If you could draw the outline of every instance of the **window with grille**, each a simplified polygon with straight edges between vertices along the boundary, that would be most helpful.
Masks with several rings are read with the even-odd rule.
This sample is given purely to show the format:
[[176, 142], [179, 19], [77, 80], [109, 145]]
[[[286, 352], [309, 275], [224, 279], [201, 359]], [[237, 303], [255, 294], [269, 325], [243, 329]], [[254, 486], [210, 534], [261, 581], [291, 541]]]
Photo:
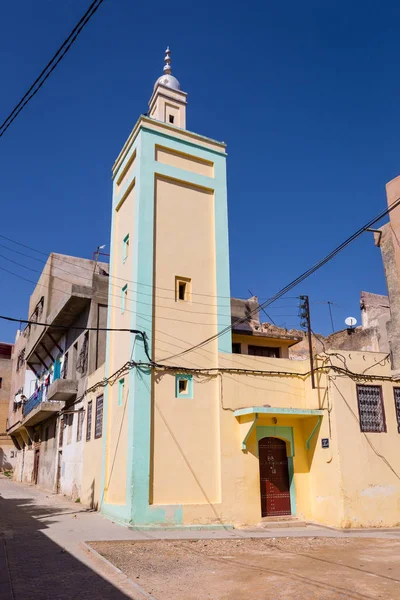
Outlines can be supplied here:
[[95, 428], [95, 438], [99, 438], [102, 436], [103, 414], [103, 395], [100, 396], [96, 398], [96, 407]]
[[84, 418], [84, 412], [82, 409], [78, 414], [77, 433], [77, 442], [81, 441], [82, 437], [83, 426]]
[[267, 357], [279, 358], [280, 356], [280, 349], [276, 347], [269, 347], [263, 346], [249, 345], [248, 348], [248, 355]]
[[92, 401], [89, 401], [87, 405], [87, 422], [86, 437], [86, 441], [89, 441], [91, 438], [92, 415]]
[[360, 421], [360, 430], [363, 432], [386, 432], [386, 426], [384, 408], [383, 403], [382, 390], [381, 386], [357, 385], [357, 393]]
[[395, 405], [397, 421], [398, 429], [399, 434], [400, 432], [400, 387], [395, 387], [394, 389], [393, 387], [394, 395]]

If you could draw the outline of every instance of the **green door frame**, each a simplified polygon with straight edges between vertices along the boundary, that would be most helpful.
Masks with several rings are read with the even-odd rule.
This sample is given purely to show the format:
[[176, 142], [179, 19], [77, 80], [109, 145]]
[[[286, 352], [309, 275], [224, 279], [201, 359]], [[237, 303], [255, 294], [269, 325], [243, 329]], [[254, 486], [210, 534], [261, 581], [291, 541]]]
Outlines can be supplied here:
[[256, 426], [257, 450], [257, 457], [258, 455], [258, 442], [262, 439], [268, 437], [275, 437], [284, 440], [286, 444], [288, 463], [288, 470], [290, 489], [291, 514], [296, 517], [296, 496], [294, 478], [294, 468], [293, 459], [295, 452], [294, 437], [293, 428], [288, 426]]

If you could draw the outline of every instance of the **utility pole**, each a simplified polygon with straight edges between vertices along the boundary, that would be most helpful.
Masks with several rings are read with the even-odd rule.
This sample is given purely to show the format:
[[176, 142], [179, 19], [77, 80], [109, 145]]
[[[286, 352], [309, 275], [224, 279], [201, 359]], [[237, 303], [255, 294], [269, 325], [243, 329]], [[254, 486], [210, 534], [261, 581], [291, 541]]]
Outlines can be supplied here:
[[316, 389], [315, 382], [315, 377], [313, 357], [312, 338], [311, 321], [310, 314], [309, 297], [303, 294], [300, 298], [301, 302], [300, 307], [300, 311], [301, 325], [307, 329], [308, 340], [309, 344], [310, 366], [311, 377], [312, 389]]
[[327, 302], [328, 306], [330, 315], [330, 317], [332, 328], [332, 333], [334, 333], [334, 326], [332, 312], [331, 305], [334, 303], [330, 301]]

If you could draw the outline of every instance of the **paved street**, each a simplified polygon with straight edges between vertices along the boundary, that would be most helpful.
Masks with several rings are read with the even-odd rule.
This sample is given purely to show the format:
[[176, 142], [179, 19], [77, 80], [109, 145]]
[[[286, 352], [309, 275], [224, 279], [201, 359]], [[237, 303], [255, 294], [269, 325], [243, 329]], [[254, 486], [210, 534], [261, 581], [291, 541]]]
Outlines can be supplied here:
[[15, 483], [0, 475], [0, 600], [59, 600], [79, 598], [92, 600], [97, 598], [121, 600], [127, 598], [142, 599], [146, 597], [128, 577], [115, 571], [96, 556], [89, 553], [82, 543], [88, 541], [115, 541], [212, 539], [235, 540], [251, 538], [311, 538], [315, 537], [334, 538], [373, 537], [385, 539], [400, 539], [399, 530], [386, 531], [344, 533], [316, 527], [264, 530], [257, 529], [204, 531], [184, 530], [132, 531], [111, 522], [97, 513], [87, 511], [80, 506], [57, 496], [46, 493], [34, 487]]

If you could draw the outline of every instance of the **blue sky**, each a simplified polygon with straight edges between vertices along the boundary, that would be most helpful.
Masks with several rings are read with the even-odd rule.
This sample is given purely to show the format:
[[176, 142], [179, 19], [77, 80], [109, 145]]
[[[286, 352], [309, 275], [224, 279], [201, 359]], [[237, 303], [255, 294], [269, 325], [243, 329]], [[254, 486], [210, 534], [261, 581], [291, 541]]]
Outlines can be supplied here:
[[[399, 64], [398, 28], [400, 5], [394, 2], [279, 2], [232, 3], [225, 0], [192, 4], [178, 0], [170, 4], [156, 0], [150, 4], [123, 0], [105, 0], [93, 19], [40, 92], [0, 139], [0, 193], [2, 214], [0, 233], [44, 252], [55, 251], [89, 258], [97, 245], [109, 242], [111, 193], [111, 166], [140, 113], [146, 112], [154, 81], [162, 72], [164, 49], [168, 43], [172, 48], [173, 72], [188, 95], [188, 129], [228, 143], [228, 186], [232, 296], [245, 297], [249, 288], [261, 297], [267, 298], [323, 256], [386, 205], [385, 183], [400, 173]], [[0, 25], [0, 121], [5, 118], [90, 4], [86, 0], [4, 3]], [[371, 233], [364, 236], [291, 293], [310, 295], [314, 331], [331, 332], [327, 301], [334, 301], [335, 328], [343, 328], [345, 316], [359, 316], [359, 291], [386, 293], [380, 250], [374, 247]], [[25, 318], [33, 285], [0, 270], [0, 313]], [[0, 258], [0, 267], [36, 281], [41, 264], [0, 247], [0, 254], [25, 264], [25, 269]], [[296, 300], [282, 300], [267, 311], [279, 325], [298, 326]], [[13, 341], [15, 328], [0, 321], [0, 340]]]

